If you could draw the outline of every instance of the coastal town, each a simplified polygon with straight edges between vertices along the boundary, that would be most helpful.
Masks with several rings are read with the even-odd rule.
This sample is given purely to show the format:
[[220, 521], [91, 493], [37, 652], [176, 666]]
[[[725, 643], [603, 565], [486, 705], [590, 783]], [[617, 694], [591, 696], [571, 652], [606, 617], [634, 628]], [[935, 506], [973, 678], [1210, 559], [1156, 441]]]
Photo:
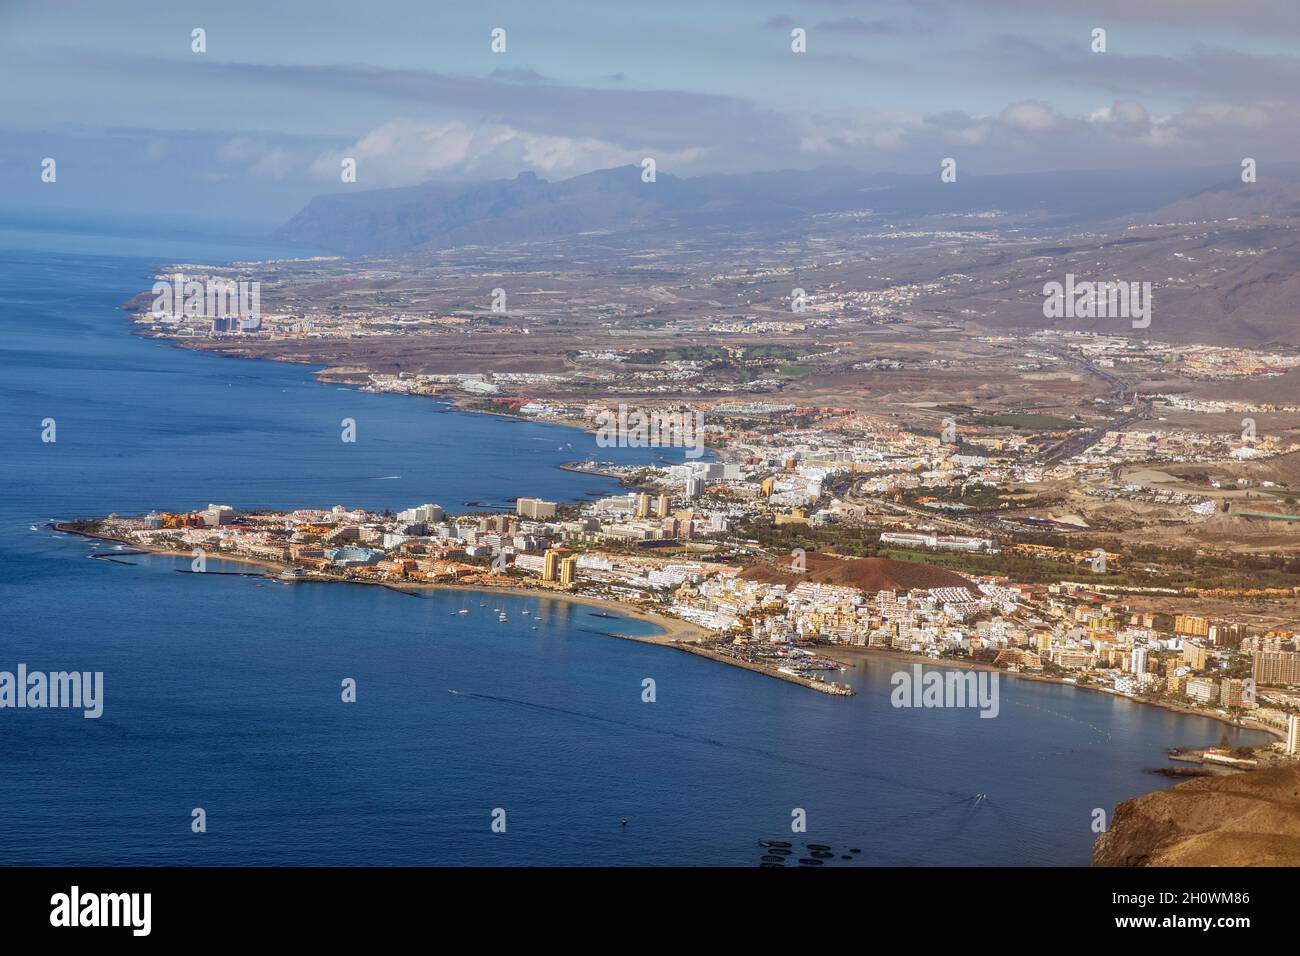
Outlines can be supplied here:
[[[319, 380], [364, 391], [421, 396], [461, 410], [594, 432], [598, 448], [664, 448], [656, 465], [574, 460], [561, 467], [617, 480], [626, 492], [573, 504], [520, 496], [509, 511], [477, 501], [413, 504], [379, 514], [340, 506], [283, 513], [223, 505], [62, 526], [141, 548], [265, 563], [280, 580], [371, 583], [393, 588], [503, 589], [598, 604], [649, 618], [665, 629], [657, 642], [834, 695], [854, 693], [841, 674], [867, 655], [892, 655], [1068, 684], [1269, 732], [1280, 742], [1262, 754], [1208, 750], [1193, 759], [1239, 769], [1295, 755], [1300, 747], [1300, 473], [1299, 406], [1273, 383], [1300, 367], [1298, 350], [1178, 343], [1056, 328], [996, 331], [956, 319], [940, 331], [909, 311], [942, 284], [901, 284], [863, 293], [839, 282], [788, 303], [767, 297], [789, 271], [717, 269], [706, 281], [753, 287], [749, 308], [726, 314], [686, 310], [670, 326], [673, 345], [644, 333], [627, 307], [597, 310], [591, 340], [561, 329], [537, 296], [526, 312], [501, 306], [441, 310], [401, 293], [380, 304], [362, 290], [350, 310], [319, 307], [316, 285], [332, 276], [337, 263], [324, 259], [241, 265], [227, 274], [266, 277], [270, 307], [253, 322], [229, 322], [211, 309], [182, 307], [180, 271], [154, 289], [172, 300], [135, 316], [140, 333], [223, 354], [317, 363]], [[483, 280], [469, 259], [460, 265], [467, 291]]]
[[[210, 503], [206, 508], [62, 523], [59, 529], [110, 539], [141, 550], [260, 563], [282, 582], [364, 582], [400, 589], [443, 587], [509, 591], [588, 602], [645, 616], [665, 627], [664, 644], [833, 694], [853, 693], [837, 674], [865, 654], [896, 655], [1070, 684], [1268, 731], [1279, 739], [1273, 759], [1296, 754], [1300, 741], [1300, 590], [1283, 547], [1276, 554], [1200, 556], [1195, 576], [1186, 575], [1181, 553], [1136, 552], [1096, 534], [1081, 517], [1017, 511], [1015, 497], [1062, 480], [1081, 481], [1093, 498], [1166, 513], [1180, 522], [1231, 521], [1253, 486], [1225, 481], [1191, 492], [1116, 481], [1114, 469], [1093, 469], [1089, 448], [1056, 465], [1042, 462], [1058, 435], [1020, 434], [999, 422], [954, 440], [901, 430], [841, 409], [796, 409], [757, 403], [709, 410], [710, 457], [651, 466], [574, 461], [567, 468], [618, 478], [627, 491], [574, 505], [521, 496], [510, 513], [427, 503], [382, 513], [340, 507], [277, 512]], [[659, 409], [641, 416], [673, 427], [629, 434], [625, 408], [613, 444], [680, 443], [682, 421]], [[1204, 761], [1253, 767], [1258, 754], [1199, 754]], [[566, 417], [549, 405], [537, 412], [558, 420]]]
[[[593, 883], [582, 914], [604, 914], [625, 931], [641, 885], [683, 887], [694, 870], [712, 911], [749, 914], [757, 898], [744, 884], [817, 878], [731, 870], [835, 871], [822, 873], [817, 912], [854, 911], [968, 945], [977, 920], [1021, 938], [1178, 941], [1178, 931], [1240, 946], [1289, 912], [1280, 867], [1300, 867], [1300, 0], [817, 0], [812, 3], [4, 2], [0, 39], [13, 78], [0, 86], [0, 916], [9, 939], [77, 929], [77, 940], [283, 937], [361, 943], [419, 929], [448, 907], [466, 921], [529, 914], [529, 887]], [[685, 927], [685, 907], [655, 906], [653, 929]], [[774, 920], [726, 920], [771, 937]]]

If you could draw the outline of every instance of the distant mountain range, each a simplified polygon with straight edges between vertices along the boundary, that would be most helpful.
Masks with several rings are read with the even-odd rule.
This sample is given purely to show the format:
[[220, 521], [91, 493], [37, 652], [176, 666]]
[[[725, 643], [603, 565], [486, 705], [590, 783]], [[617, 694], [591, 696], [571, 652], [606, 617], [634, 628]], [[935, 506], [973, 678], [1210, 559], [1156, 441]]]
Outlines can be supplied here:
[[1213, 185], [1167, 204], [1140, 218], [1144, 222], [1176, 223], [1214, 219], [1249, 219], [1263, 217], [1275, 219], [1300, 219], [1300, 174], [1290, 167], [1269, 174], [1252, 183], [1241, 182], [1239, 178]]
[[657, 231], [706, 226], [742, 228], [790, 227], [814, 215], [862, 210], [902, 219], [991, 210], [1033, 215], [1044, 224], [1104, 221], [1173, 204], [1223, 181], [1222, 168], [1152, 172], [1063, 172], [979, 177], [960, 175], [955, 183], [941, 183], [937, 167], [927, 175], [868, 175], [846, 168], [710, 175], [686, 179], [660, 172], [654, 183], [643, 182], [639, 165], [607, 169], [552, 183], [526, 172], [513, 179], [470, 183], [427, 183], [411, 187], [339, 193], [316, 197], [274, 236], [351, 256], [378, 255], [571, 236], [587, 232]]
[[[1300, 343], [1300, 178], [1273, 176], [1253, 184], [1216, 185], [1144, 213], [1105, 223], [1051, 246], [1029, 246], [1011, 253], [1000, 247], [975, 248], [969, 259], [956, 257], [948, 267], [980, 280], [972, 291], [960, 286], [951, 304], [983, 311], [980, 321], [992, 326], [1043, 328], [1042, 290], [1045, 279], [1062, 280], [1068, 272], [1087, 279], [1148, 280], [1154, 287], [1153, 315], [1148, 329], [1132, 329], [1129, 322], [1108, 317], [1052, 319], [1054, 327], [1173, 341], [1194, 341], [1253, 346]], [[1285, 402], [1295, 380], [1285, 376], [1260, 389], [1260, 400]], [[908, 280], [923, 281], [933, 273], [931, 264], [921, 260]]]

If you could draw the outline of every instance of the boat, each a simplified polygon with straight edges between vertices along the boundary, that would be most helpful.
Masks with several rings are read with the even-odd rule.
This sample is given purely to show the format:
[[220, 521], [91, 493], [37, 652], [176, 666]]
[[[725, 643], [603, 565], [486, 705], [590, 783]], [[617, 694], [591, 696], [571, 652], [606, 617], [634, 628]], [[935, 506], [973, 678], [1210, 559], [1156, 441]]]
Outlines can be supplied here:
[[486, 602], [480, 602], [479, 606], [481, 607], [485, 607], [486, 606]]
[[468, 609], [462, 608], [457, 613], [461, 615], [465, 615], [469, 613]]
[[454, 695], [458, 695], [459, 693], [457, 690], [448, 688], [449, 693]]
[[498, 617], [499, 621], [503, 622], [507, 621], [507, 615], [505, 612], [501, 612]]

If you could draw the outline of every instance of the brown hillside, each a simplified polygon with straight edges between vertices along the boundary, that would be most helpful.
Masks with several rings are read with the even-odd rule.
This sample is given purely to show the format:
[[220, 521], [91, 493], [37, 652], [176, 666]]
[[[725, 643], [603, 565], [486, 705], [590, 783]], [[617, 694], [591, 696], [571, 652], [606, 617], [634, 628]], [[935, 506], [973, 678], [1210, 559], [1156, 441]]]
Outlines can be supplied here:
[[1092, 866], [1300, 866], [1300, 766], [1289, 764], [1279, 768], [1198, 779], [1120, 803], [1110, 827], [1095, 841]]
[[963, 587], [975, 592], [975, 586], [967, 579], [953, 572], [919, 563], [878, 558], [838, 558], [809, 552], [806, 556], [806, 573], [798, 573], [789, 569], [788, 565], [766, 564], [753, 566], [740, 574], [742, 579], [784, 585], [788, 588], [806, 581], [822, 584], [856, 587], [870, 593], [885, 590], [904, 592], [913, 589], [926, 589], [944, 587]]

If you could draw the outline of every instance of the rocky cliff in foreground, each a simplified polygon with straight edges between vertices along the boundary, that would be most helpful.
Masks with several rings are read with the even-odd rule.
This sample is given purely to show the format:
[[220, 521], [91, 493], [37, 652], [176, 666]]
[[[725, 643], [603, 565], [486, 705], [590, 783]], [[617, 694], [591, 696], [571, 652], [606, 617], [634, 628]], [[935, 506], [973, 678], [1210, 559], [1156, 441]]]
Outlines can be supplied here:
[[1094, 843], [1093, 866], [1300, 866], [1300, 763], [1282, 767], [1192, 780], [1165, 791], [1153, 792], [1117, 805], [1110, 828]]

